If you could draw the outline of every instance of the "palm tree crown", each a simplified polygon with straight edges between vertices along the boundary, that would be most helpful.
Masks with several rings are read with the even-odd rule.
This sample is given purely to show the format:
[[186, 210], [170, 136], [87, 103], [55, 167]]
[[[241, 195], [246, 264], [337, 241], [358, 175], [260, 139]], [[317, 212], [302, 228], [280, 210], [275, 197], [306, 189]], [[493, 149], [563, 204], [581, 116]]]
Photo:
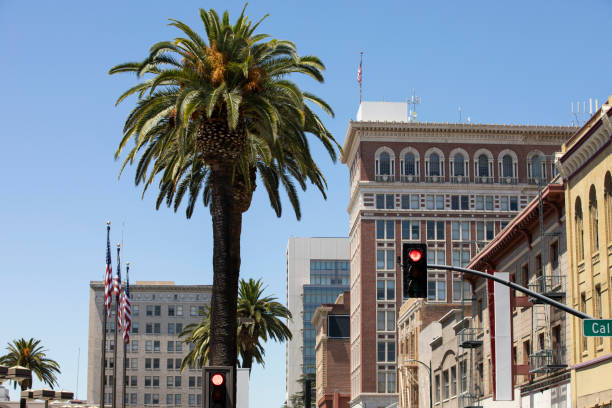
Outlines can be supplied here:
[[[264, 349], [262, 343], [270, 339], [280, 342], [288, 340], [292, 338], [291, 332], [281, 319], [288, 319], [292, 317], [290, 311], [271, 296], [264, 296], [264, 289], [261, 280], [240, 280], [238, 303], [238, 312], [237, 347], [242, 363], [242, 367], [251, 368], [254, 359], [259, 364], [264, 365]], [[182, 369], [189, 366], [204, 366], [208, 360], [210, 329], [210, 320], [209, 311], [206, 310], [200, 323], [187, 325], [180, 335], [187, 344], [194, 344], [183, 361]]]
[[159, 184], [157, 207], [163, 202], [177, 210], [184, 196], [189, 196], [185, 214], [190, 218], [200, 193], [205, 205], [209, 205], [213, 226], [213, 290], [211, 304], [210, 345], [211, 363], [218, 365], [234, 365], [236, 361], [237, 333], [236, 306], [240, 264], [240, 238], [243, 214], [250, 206], [258, 174], [268, 193], [272, 208], [281, 216], [280, 186], [286, 191], [298, 219], [301, 215], [295, 182], [304, 190], [309, 181], [324, 194], [326, 183], [309, 150], [308, 134], [320, 141], [334, 161], [338, 144], [308, 104], [313, 104], [332, 116], [332, 110], [321, 98], [303, 91], [287, 77], [292, 74], [304, 74], [322, 83], [324, 65], [316, 56], [299, 56], [293, 43], [254, 33], [262, 20], [254, 23], [242, 12], [233, 25], [226, 10], [221, 18], [213, 9], [199, 12], [206, 34], [205, 39], [181, 21], [171, 20], [170, 25], [180, 29], [182, 36], [153, 45], [144, 61], [121, 64], [110, 69], [111, 74], [126, 72], [136, 73], [142, 81], [122, 94], [117, 103], [132, 95], [138, 95], [138, 101], [125, 121], [123, 137], [114, 157], [118, 158], [130, 139], [134, 142], [122, 165], [133, 164], [140, 153], [135, 174], [135, 183], [144, 185], [143, 192], [158, 178]]
[[[0, 364], [8, 366], [21, 366], [30, 369], [37, 377], [41, 381], [52, 387], [57, 383], [57, 375], [61, 373], [57, 362], [46, 357], [46, 350], [40, 345], [41, 341], [30, 338], [28, 341], [22, 338], [9, 343], [7, 347], [8, 353], [0, 358]], [[20, 382], [21, 390], [31, 388], [31, 378]], [[17, 382], [14, 382], [14, 386], [17, 387]]]

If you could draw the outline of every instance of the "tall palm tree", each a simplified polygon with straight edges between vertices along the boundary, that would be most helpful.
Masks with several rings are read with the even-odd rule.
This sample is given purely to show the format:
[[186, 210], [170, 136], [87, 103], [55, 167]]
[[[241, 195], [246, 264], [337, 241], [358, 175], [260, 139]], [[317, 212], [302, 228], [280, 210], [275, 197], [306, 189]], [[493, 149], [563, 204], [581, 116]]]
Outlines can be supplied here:
[[130, 62], [113, 67], [109, 73], [134, 72], [143, 80], [120, 96], [117, 103], [134, 94], [138, 95], [138, 102], [126, 119], [123, 138], [114, 156], [118, 158], [131, 139], [134, 143], [125, 159], [122, 169], [140, 154], [135, 176], [135, 184], [143, 184], [143, 194], [159, 175], [158, 207], [163, 201], [178, 208], [186, 193], [189, 197], [186, 212], [190, 218], [200, 193], [210, 209], [213, 227], [213, 290], [211, 303], [210, 362], [215, 365], [235, 365], [237, 328], [236, 313], [240, 257], [240, 240], [242, 213], [249, 209], [258, 173], [266, 189], [272, 206], [279, 217], [282, 211], [278, 187], [283, 186], [298, 218], [301, 214], [294, 181], [304, 190], [307, 182], [313, 183], [324, 195], [325, 179], [310, 154], [308, 133], [320, 141], [335, 162], [338, 144], [308, 104], [313, 104], [333, 116], [331, 108], [321, 99], [302, 90], [287, 78], [292, 74], [304, 74], [322, 83], [324, 66], [316, 56], [298, 56], [295, 44], [254, 33], [264, 18], [254, 23], [242, 12], [233, 25], [226, 10], [221, 19], [215, 10], [199, 10], [206, 34], [205, 39], [181, 21], [171, 20], [170, 25], [179, 29], [183, 36], [155, 44], [142, 62]]
[[[21, 366], [30, 369], [37, 377], [41, 381], [52, 387], [57, 383], [57, 375], [61, 373], [58, 363], [51, 359], [47, 358], [45, 349], [40, 345], [41, 341], [31, 338], [28, 340], [23, 339], [15, 340], [7, 345], [7, 354], [0, 357], [0, 364], [8, 366]], [[19, 384], [22, 390], [30, 389], [32, 385], [32, 378], [21, 381]], [[14, 382], [15, 389], [18, 383]]]
[[[271, 296], [264, 296], [264, 289], [261, 280], [248, 279], [248, 281], [240, 280], [237, 310], [238, 314], [237, 343], [237, 352], [240, 356], [241, 366], [245, 368], [252, 368], [253, 360], [264, 366], [264, 349], [262, 343], [270, 339], [277, 341], [285, 341], [292, 338], [291, 332], [281, 319], [288, 319], [292, 317], [290, 311]], [[202, 367], [207, 363], [210, 349], [210, 313], [206, 310], [200, 323], [187, 325], [180, 335], [187, 344], [194, 344], [192, 348], [183, 360], [181, 369], [191, 366]]]

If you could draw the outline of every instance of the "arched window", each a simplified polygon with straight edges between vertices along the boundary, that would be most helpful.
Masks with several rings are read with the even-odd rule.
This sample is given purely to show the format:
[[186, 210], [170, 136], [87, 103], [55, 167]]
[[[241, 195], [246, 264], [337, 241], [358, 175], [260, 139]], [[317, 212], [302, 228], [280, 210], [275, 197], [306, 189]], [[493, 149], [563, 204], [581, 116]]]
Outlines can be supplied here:
[[612, 240], [612, 176], [610, 172], [607, 172], [605, 176], [604, 183], [604, 210], [608, 245]]
[[478, 176], [483, 177], [490, 177], [489, 170], [489, 161], [488, 157], [484, 154], [481, 154], [478, 158]]
[[594, 252], [599, 250], [598, 222], [598, 213], [597, 200], [595, 187], [593, 184], [590, 189], [589, 196], [589, 210], [590, 226], [590, 230], [591, 250]]
[[453, 176], [466, 176], [465, 172], [464, 157], [461, 153], [456, 153], [453, 158]]
[[514, 177], [513, 170], [513, 162], [512, 157], [508, 154], [507, 154], [503, 156], [502, 161], [502, 177], [506, 178], [509, 177], [511, 178]]
[[375, 177], [376, 181], [390, 182], [394, 181], [394, 156], [393, 152], [389, 149], [385, 147], [381, 147], [377, 152], [375, 156]]
[[404, 175], [410, 175], [415, 176], [416, 174], [416, 162], [415, 157], [413, 153], [407, 153], [404, 157]]
[[542, 178], [542, 159], [540, 155], [536, 155], [532, 157], [530, 169], [531, 169], [531, 176], [532, 178], [541, 180]]
[[574, 219], [575, 227], [575, 234], [576, 256], [578, 261], [581, 262], [584, 258], [584, 248], [583, 217], [580, 198], [578, 197], [575, 204], [575, 221]]
[[382, 152], [379, 157], [380, 175], [391, 175], [390, 156], [387, 152]]
[[440, 158], [438, 154], [436, 153], [432, 153], [429, 157], [429, 176], [439, 176], [441, 175], [440, 168]]

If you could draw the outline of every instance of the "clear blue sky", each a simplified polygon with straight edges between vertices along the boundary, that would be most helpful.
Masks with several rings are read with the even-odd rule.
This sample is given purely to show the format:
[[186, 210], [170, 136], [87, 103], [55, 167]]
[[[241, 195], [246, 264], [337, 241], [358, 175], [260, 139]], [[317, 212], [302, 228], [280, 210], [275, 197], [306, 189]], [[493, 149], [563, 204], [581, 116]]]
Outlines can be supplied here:
[[[154, 210], [154, 190], [141, 199], [141, 191], [134, 187], [132, 168], [118, 181], [119, 163], [112, 160], [125, 118], [135, 100], [114, 107], [117, 96], [136, 81], [132, 76], [107, 76], [108, 69], [115, 64], [143, 58], [152, 43], [174, 38], [178, 31], [166, 25], [168, 18], [177, 18], [200, 30], [197, 8], [229, 9], [235, 18], [244, 3], [237, 1], [0, 1], [1, 154], [0, 165], [0, 353], [9, 339], [39, 337], [62, 368], [60, 386], [74, 391], [76, 386], [77, 350], [82, 350], [78, 395], [84, 399], [86, 387], [89, 281], [102, 279], [104, 269], [105, 221], [113, 221], [112, 241], [119, 241], [124, 222], [124, 260], [131, 262], [133, 280], [174, 280], [181, 285], [212, 282], [212, 237], [209, 210], [201, 207], [190, 221], [166, 208]], [[289, 1], [251, 1], [247, 13], [254, 18], [271, 13], [259, 31], [296, 42], [301, 54], [317, 54], [327, 66], [325, 85], [300, 80], [301, 85], [325, 98], [334, 108], [337, 116], [324, 122], [342, 143], [349, 119], [356, 117], [359, 93], [356, 77], [360, 51], [364, 51], [364, 100], [405, 101], [413, 87], [422, 99], [418, 117], [425, 121], [453, 122], [458, 120], [458, 105], [476, 123], [571, 124], [570, 101], [598, 98], [601, 102], [612, 93], [610, 39], [612, 4], [609, 0], [575, 1], [334, 1]], [[281, 300], [285, 300], [285, 250], [289, 236], [347, 236], [348, 171], [343, 164], [333, 164], [317, 145], [312, 145], [329, 182], [327, 202], [312, 188], [301, 195], [303, 219], [298, 223], [287, 204], [282, 219], [277, 219], [260, 187], [245, 218], [242, 237], [242, 277], [261, 277]], [[265, 370], [257, 366], [252, 376], [251, 406], [280, 406], [284, 399], [285, 345], [269, 344]]]

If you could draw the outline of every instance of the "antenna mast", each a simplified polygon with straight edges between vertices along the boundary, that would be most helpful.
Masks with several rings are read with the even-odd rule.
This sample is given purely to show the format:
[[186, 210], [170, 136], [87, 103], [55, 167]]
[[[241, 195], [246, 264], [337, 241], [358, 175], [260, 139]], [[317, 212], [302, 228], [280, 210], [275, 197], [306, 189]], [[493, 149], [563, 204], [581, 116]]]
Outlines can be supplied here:
[[411, 122], [418, 122], [417, 118], [416, 105], [421, 104], [420, 97], [419, 97], [415, 95], [415, 91], [413, 87], [412, 92], [412, 94], [407, 103], [411, 106], [410, 109], [408, 121]]

